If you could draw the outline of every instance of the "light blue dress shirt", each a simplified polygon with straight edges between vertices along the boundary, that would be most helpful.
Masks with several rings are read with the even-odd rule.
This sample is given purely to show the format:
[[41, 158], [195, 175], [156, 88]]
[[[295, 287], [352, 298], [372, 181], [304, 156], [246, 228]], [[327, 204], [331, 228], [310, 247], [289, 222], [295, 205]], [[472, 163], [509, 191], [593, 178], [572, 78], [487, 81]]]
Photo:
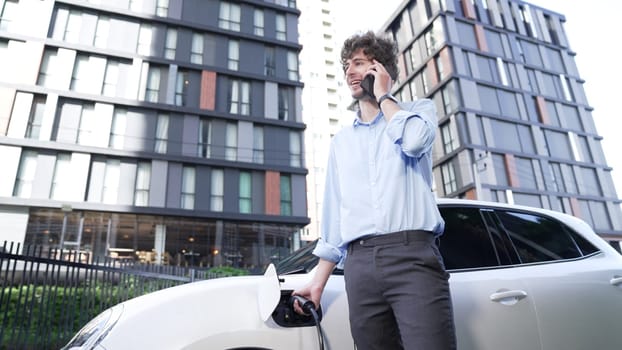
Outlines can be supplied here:
[[432, 188], [432, 157], [431, 153], [437, 126], [435, 105], [428, 99], [420, 99], [414, 102], [400, 103], [401, 110], [387, 122], [381, 111], [371, 123], [362, 122], [359, 114], [352, 126], [343, 128], [333, 138], [331, 142], [324, 193], [321, 237], [313, 253], [320, 258], [343, 265], [348, 243], [365, 235], [382, 234], [405, 230], [428, 230], [439, 236], [443, 231], [444, 223], [438, 209]]

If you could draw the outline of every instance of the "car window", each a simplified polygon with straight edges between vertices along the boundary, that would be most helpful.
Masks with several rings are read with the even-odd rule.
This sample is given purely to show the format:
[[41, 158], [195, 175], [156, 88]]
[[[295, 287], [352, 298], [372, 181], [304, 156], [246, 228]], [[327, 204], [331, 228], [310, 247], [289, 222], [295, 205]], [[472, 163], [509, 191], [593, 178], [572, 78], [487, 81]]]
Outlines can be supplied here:
[[575, 258], [583, 256], [578, 246], [561, 223], [550, 218], [528, 213], [500, 210], [496, 210], [495, 212], [501, 224], [515, 246], [522, 263], [540, 262]]
[[441, 215], [445, 221], [445, 230], [440, 239], [439, 249], [443, 258], [446, 269], [462, 269], [498, 266], [499, 263], [496, 252], [489, 235], [488, 231], [478, 208], [443, 207], [438, 209], [440, 209]]
[[276, 263], [276, 269], [278, 274], [307, 273], [319, 262], [319, 258], [312, 254], [318, 240], [307, 243], [307, 246], [302, 247], [287, 257]]

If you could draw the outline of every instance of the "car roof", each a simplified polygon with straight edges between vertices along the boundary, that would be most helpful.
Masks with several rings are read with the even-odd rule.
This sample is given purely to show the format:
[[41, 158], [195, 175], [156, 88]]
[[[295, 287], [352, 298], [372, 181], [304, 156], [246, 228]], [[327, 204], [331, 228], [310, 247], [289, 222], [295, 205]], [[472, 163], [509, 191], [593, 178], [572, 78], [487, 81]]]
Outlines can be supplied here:
[[562, 221], [576, 228], [578, 226], [588, 226], [591, 231], [592, 229], [586, 222], [574, 216], [561, 212], [537, 207], [488, 201], [464, 199], [452, 198], [437, 198], [436, 200], [439, 207], [467, 206], [472, 207], [495, 209], [508, 209], [524, 211], [550, 216]]

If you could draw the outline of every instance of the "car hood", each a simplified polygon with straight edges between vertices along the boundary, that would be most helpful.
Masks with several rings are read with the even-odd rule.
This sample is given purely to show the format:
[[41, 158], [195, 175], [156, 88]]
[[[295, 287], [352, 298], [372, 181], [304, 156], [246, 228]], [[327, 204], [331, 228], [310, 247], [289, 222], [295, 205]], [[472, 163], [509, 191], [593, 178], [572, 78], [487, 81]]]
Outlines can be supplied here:
[[[274, 266], [270, 265], [263, 276], [246, 276], [221, 278], [191, 283], [154, 292], [122, 303], [123, 312], [116, 324], [106, 336], [100, 345], [107, 349], [134, 349], [139, 348], [180, 349], [194, 343], [199, 343], [210, 337], [216, 337], [220, 334], [229, 334], [235, 332], [241, 334], [245, 332], [264, 328], [280, 298], [280, 285]], [[153, 333], [153, 345], [151, 339], [142, 337]], [[165, 332], [171, 336], [163, 336], [156, 332]], [[153, 320], [159, 321], [154, 325]]]

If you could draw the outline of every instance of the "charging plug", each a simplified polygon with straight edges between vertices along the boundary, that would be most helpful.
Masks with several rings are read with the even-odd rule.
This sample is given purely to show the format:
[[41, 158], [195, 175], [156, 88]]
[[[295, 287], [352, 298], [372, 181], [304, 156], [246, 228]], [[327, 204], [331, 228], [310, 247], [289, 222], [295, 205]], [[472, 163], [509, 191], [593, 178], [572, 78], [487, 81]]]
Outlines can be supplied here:
[[304, 312], [308, 314], [312, 314], [315, 310], [315, 304], [311, 301], [301, 296], [297, 295], [292, 295], [290, 299], [290, 303], [293, 309], [293, 306], [296, 300], [297, 300], [301, 308]]

